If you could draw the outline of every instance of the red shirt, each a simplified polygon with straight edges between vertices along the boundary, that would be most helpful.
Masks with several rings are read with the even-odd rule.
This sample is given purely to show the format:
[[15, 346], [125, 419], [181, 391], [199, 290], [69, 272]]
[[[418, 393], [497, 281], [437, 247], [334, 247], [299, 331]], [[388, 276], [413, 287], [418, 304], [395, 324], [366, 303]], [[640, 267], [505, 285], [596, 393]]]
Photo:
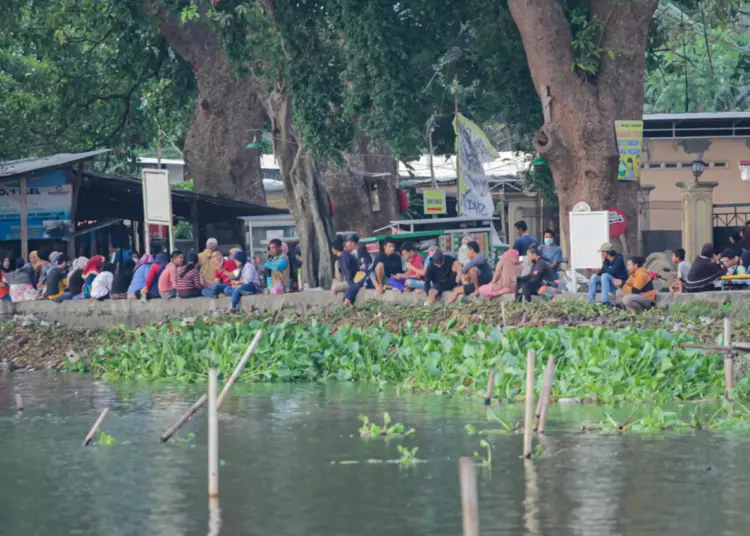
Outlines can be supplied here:
[[424, 259], [420, 253], [416, 253], [414, 257], [409, 262], [409, 270], [407, 273], [408, 276], [414, 278], [421, 278], [413, 268], [418, 268], [420, 269], [424, 267]]
[[231, 278], [231, 273], [237, 270], [237, 265], [235, 261], [230, 259], [223, 261], [222, 267], [225, 272], [223, 272], [219, 269], [216, 270], [215, 275], [217, 282], [221, 282], [222, 284], [226, 285], [230, 284]]

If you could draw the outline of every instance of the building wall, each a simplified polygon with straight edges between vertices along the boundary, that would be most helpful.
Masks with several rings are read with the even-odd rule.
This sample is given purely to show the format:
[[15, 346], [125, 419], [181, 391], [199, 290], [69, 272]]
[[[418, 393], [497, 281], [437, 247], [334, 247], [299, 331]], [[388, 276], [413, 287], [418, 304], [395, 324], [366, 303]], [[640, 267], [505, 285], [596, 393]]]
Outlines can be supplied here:
[[681, 230], [680, 189], [676, 186], [677, 182], [693, 180], [691, 163], [699, 154], [703, 153], [703, 160], [708, 164], [701, 178], [702, 181], [719, 183], [714, 190], [714, 204], [750, 203], [750, 181], [741, 181], [738, 160], [750, 160], [750, 140], [743, 138], [679, 139], [655, 139], [645, 140], [644, 147], [648, 157], [644, 159], [641, 180], [641, 184], [655, 186], [650, 196], [651, 209], [650, 214], [650, 225], [652, 230]]

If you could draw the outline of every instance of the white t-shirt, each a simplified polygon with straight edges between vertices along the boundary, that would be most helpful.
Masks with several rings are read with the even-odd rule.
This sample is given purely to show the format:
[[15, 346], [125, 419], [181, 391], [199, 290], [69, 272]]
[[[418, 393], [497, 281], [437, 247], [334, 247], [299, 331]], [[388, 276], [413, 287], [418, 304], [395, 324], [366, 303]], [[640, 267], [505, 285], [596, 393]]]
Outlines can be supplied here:
[[678, 276], [682, 281], [686, 281], [692, 265], [688, 261], [684, 260], [679, 263], [677, 268]]
[[103, 298], [111, 292], [113, 281], [113, 274], [105, 271], [98, 274], [92, 283], [91, 292], [91, 297], [95, 299]]

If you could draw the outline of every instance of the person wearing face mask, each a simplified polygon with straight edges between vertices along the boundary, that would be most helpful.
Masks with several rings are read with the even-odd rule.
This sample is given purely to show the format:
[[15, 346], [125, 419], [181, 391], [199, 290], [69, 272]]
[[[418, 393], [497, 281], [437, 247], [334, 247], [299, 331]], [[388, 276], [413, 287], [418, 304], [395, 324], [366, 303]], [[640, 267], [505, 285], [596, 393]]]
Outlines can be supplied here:
[[548, 264], [553, 271], [555, 280], [558, 280], [559, 264], [563, 261], [562, 250], [560, 246], [555, 245], [556, 236], [554, 231], [548, 228], [544, 233], [544, 244], [540, 248], [540, 253], [542, 257]]

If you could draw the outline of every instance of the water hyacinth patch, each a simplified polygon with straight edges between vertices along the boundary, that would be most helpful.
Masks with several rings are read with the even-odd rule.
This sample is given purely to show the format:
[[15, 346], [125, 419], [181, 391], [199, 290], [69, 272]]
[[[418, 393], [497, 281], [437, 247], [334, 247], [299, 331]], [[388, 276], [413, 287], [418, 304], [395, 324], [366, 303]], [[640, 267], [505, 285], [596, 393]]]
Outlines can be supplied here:
[[[266, 332], [241, 377], [241, 382], [299, 381], [353, 381], [440, 394], [460, 393], [480, 396], [486, 385], [490, 370], [495, 369], [495, 397], [512, 402], [523, 398], [526, 351], [536, 350], [537, 390], [548, 355], [554, 354], [558, 363], [552, 398], [573, 398], [604, 403], [628, 400], [661, 401], [665, 400], [718, 398], [724, 393], [721, 359], [696, 350], [680, 349], [679, 343], [695, 339], [690, 335], [662, 330], [616, 329], [600, 327], [528, 327], [504, 331], [480, 324], [447, 333], [424, 327], [418, 330], [407, 323], [396, 332], [380, 328], [340, 328], [334, 333], [330, 325], [315, 323], [304, 325], [292, 322], [272, 325], [257, 322], [210, 325], [199, 323], [183, 327], [178, 322], [118, 333], [111, 346], [101, 347], [89, 361], [89, 368], [95, 375], [109, 380], [132, 379], [153, 381], [165, 378], [186, 383], [205, 382], [210, 366], [216, 366], [226, 378], [260, 326]], [[747, 379], [739, 379], [734, 391], [740, 397], [747, 391]]]

